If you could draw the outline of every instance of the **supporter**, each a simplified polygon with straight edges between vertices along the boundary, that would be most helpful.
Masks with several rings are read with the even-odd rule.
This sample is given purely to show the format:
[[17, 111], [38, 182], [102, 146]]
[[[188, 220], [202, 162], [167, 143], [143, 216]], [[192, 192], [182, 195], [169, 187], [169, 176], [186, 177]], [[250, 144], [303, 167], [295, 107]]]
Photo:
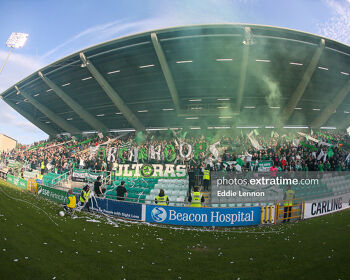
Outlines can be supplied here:
[[189, 172], [188, 170], [189, 182], [189, 186], [188, 193], [191, 193], [192, 189], [195, 185], [195, 175], [194, 168], [195, 167], [191, 166]]
[[125, 186], [125, 181], [122, 181], [120, 185], [117, 187], [116, 192], [117, 196], [117, 200], [124, 200], [126, 199], [128, 194], [126, 189]]
[[[278, 171], [294, 170], [299, 171], [317, 171], [321, 168], [325, 171], [334, 171], [349, 170], [350, 164], [350, 158], [347, 151], [350, 141], [350, 137], [344, 132], [339, 131], [331, 133], [322, 131], [314, 133], [313, 138], [317, 139], [318, 143], [292, 132], [288, 131], [282, 136], [271, 137], [271, 130], [260, 131], [256, 138], [261, 148], [255, 148], [246, 136], [228, 135], [214, 137], [195, 134], [195, 132], [189, 132], [184, 140], [193, 147], [204, 142], [208, 143], [207, 151], [199, 153], [194, 157], [181, 158], [178, 153], [180, 141], [170, 134], [152, 133], [145, 133], [140, 141], [136, 134], [131, 133], [104, 144], [109, 138], [105, 137], [101, 139], [99, 137], [85, 138], [78, 140], [71, 140], [67, 138], [56, 139], [51, 141], [42, 141], [20, 149], [1, 154], [1, 158], [15, 160], [27, 164], [29, 169], [38, 169], [43, 175], [49, 168], [51, 172], [63, 173], [73, 169], [77, 166], [96, 172], [108, 172], [117, 168], [117, 164], [124, 163], [132, 164], [137, 163], [169, 163], [164, 157], [164, 147], [171, 144], [175, 149], [176, 157], [172, 163], [189, 165], [189, 174], [193, 183], [193, 172], [199, 186], [203, 184], [200, 179], [207, 165], [213, 170], [224, 170], [228, 172], [238, 172], [249, 170], [254, 162], [254, 168], [258, 171], [258, 163], [263, 160], [271, 160], [274, 164]], [[102, 153], [98, 153], [98, 147], [103, 144], [107, 152], [111, 148], [119, 149], [127, 146], [132, 151], [140, 151], [134, 159], [126, 150], [122, 151], [123, 158], [121, 159], [119, 154], [110, 160], [104, 157]], [[215, 141], [220, 142], [221, 155], [215, 157], [208, 146]], [[147, 150], [151, 144], [155, 147], [154, 151]], [[237, 164], [237, 160], [242, 160], [244, 164]], [[140, 152], [141, 148], [146, 148], [146, 152]], [[158, 150], [160, 144], [162, 148]]]
[[155, 204], [159, 205], [160, 206], [165, 206], [169, 205], [169, 200], [168, 196], [166, 196], [163, 189], [160, 189], [160, 191], [158, 195], [158, 196], [155, 197]]
[[102, 176], [98, 176], [95, 182], [94, 183], [94, 189], [95, 195], [99, 197], [104, 195], [103, 194], [105, 193], [106, 189], [104, 188], [102, 188], [101, 177]]

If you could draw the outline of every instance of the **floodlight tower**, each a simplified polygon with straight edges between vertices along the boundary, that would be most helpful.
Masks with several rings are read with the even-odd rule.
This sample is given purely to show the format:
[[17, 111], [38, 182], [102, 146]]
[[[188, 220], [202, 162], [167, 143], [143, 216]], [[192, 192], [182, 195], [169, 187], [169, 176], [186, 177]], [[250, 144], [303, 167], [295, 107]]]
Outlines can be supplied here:
[[15, 48], [22, 48], [25, 44], [27, 40], [29, 35], [25, 33], [22, 33], [12, 32], [6, 43], [7, 47], [11, 48], [5, 60], [0, 69], [0, 75], [2, 71], [10, 56], [12, 52]]

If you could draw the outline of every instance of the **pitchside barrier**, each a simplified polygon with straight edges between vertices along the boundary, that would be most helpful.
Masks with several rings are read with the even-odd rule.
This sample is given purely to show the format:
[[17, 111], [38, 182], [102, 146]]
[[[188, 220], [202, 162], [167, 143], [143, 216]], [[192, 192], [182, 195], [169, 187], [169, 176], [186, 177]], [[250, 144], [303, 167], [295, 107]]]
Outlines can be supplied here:
[[22, 189], [27, 189], [27, 182], [26, 180], [19, 177], [16, 177], [12, 175], [8, 174], [7, 173], [6, 181], [13, 184], [14, 185]]
[[[330, 197], [304, 201], [300, 199], [292, 199], [292, 205], [287, 201], [281, 201], [274, 205], [243, 207], [204, 207], [198, 208], [185, 206], [181, 207], [150, 205], [93, 197], [90, 200], [91, 209], [94, 211], [116, 216], [126, 219], [141, 221], [158, 224], [181, 226], [209, 227], [211, 226], [220, 227], [249, 226], [263, 224], [272, 224], [293, 221], [315, 217], [331, 213], [350, 208], [350, 193], [346, 193]], [[20, 178], [7, 174], [7, 181], [22, 189], [35, 192], [37, 188], [37, 195], [53, 201], [60, 204], [65, 204], [67, 200], [67, 191], [42, 185], [37, 185], [35, 180], [26, 181]], [[78, 202], [80, 194], [76, 194]]]
[[[282, 201], [276, 205], [275, 206], [275, 214], [274, 223], [277, 224], [275, 223], [294, 221], [298, 220], [303, 219], [304, 215], [304, 203], [305, 202], [300, 199], [292, 199], [292, 200], [285, 201], [287, 200]], [[292, 202], [290, 205], [290, 201]]]

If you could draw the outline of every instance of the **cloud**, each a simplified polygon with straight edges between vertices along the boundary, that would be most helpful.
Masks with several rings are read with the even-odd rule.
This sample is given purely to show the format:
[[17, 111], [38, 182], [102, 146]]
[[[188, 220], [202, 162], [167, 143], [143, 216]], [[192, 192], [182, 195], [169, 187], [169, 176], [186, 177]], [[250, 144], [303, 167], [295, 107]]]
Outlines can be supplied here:
[[[4, 101], [0, 100], [0, 132], [16, 139], [22, 143], [31, 143], [40, 139], [46, 138], [46, 134], [39, 129], [15, 111], [8, 105]], [[35, 57], [18, 54], [17, 55], [16, 50], [11, 55], [0, 76], [0, 92], [4, 91], [19, 81], [35, 71], [39, 70], [46, 63]], [[0, 50], [0, 61], [4, 61], [8, 53], [6, 50]]]
[[125, 20], [122, 21], [120, 20], [93, 26], [85, 30], [70, 38], [56, 47], [50, 50], [43, 55], [40, 59], [47, 60], [55, 60], [66, 55], [79, 51], [90, 46], [104, 42], [118, 37], [150, 30], [155, 28], [159, 28], [163, 26], [163, 20], [159, 19], [144, 19], [137, 21], [129, 22]]
[[126, 35], [174, 26], [192, 24], [237, 22], [240, 14], [237, 7], [240, 5], [254, 2], [257, 0], [221, 0], [219, 5], [217, 0], [196, 0], [188, 1], [180, 0], [157, 5], [151, 17], [140, 19], [136, 21], [127, 18], [120, 20], [113, 21], [92, 26], [86, 29], [65, 41], [43, 54], [41, 58], [45, 60], [55, 60], [93, 45]]
[[15, 111], [8, 105], [4, 101], [0, 101], [0, 132], [13, 138], [17, 140], [23, 144], [28, 144], [38, 140], [47, 138], [47, 135], [38, 128]]
[[[0, 92], [3, 92], [11, 86], [18, 82], [22, 79], [43, 67], [46, 64], [42, 60], [36, 57], [28, 56], [29, 55], [16, 54], [16, 50], [14, 50], [10, 57], [1, 74], [0, 85]], [[0, 62], [4, 61], [9, 52], [0, 49]]]
[[325, 2], [330, 9], [333, 15], [330, 19], [323, 23], [319, 24], [319, 30], [320, 34], [326, 37], [348, 44], [350, 44], [350, 0], [342, 0], [338, 1], [332, 0], [325, 0]]

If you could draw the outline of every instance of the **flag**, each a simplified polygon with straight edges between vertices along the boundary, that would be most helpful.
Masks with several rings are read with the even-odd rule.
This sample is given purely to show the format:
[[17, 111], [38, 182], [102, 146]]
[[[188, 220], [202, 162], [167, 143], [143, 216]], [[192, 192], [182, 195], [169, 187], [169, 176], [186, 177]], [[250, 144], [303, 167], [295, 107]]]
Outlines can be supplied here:
[[253, 131], [252, 131], [248, 134], [247, 135], [247, 136], [249, 139], [254, 148], [258, 150], [261, 150], [262, 148], [259, 143], [254, 137], [253, 135]]
[[325, 154], [321, 148], [321, 151], [317, 158], [317, 160], [320, 160], [324, 155]]
[[347, 163], [350, 159], [350, 152], [347, 156], [345, 161], [347, 161]]
[[293, 139], [293, 143], [292, 141], [293, 145], [293, 146], [298, 147], [299, 146], [299, 142], [301, 142], [297, 139]]
[[125, 142], [123, 141], [120, 146], [122, 148], [130, 148], [131, 144], [130, 142]]
[[142, 144], [145, 140], [145, 138], [142, 132], [143, 131], [138, 131], [140, 132], [137, 132], [135, 139], [136, 140], [134, 140], [137, 145], [138, 145]]
[[274, 131], [272, 130], [270, 137], [273, 138], [274, 136]]
[[327, 152], [328, 157], [331, 158], [334, 154], [333, 149], [330, 147]]
[[254, 133], [257, 137], [259, 134], [259, 133], [257, 129], [254, 129]]
[[238, 165], [243, 166], [244, 166], [244, 161], [240, 158], [239, 157], [236, 161]]

